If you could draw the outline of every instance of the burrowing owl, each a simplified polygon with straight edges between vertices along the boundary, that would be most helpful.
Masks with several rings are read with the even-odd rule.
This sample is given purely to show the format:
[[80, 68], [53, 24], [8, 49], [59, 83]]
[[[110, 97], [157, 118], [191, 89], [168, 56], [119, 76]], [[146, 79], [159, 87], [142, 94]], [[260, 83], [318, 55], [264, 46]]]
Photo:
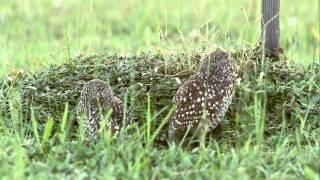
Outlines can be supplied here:
[[112, 114], [110, 119], [107, 124], [107, 128], [111, 128], [112, 133], [117, 133], [120, 129], [122, 124], [123, 114], [123, 103], [119, 98], [115, 97], [111, 88], [107, 83], [101, 80], [92, 80], [86, 83], [83, 88], [81, 92], [80, 100], [77, 111], [78, 120], [83, 118], [86, 130], [87, 135], [92, 138], [97, 136], [102, 121], [104, 117], [108, 112], [112, 107]]
[[[184, 83], [177, 91], [173, 99], [173, 103], [176, 108], [169, 120], [169, 138], [177, 138], [184, 134], [189, 127], [191, 131], [204, 131], [203, 127], [209, 132], [217, 126], [224, 116], [232, 100], [234, 92], [234, 86], [236, 78], [236, 67], [233, 59], [226, 53], [220, 50], [217, 50], [205, 59], [203, 63], [200, 66], [199, 70]], [[202, 124], [205, 126], [198, 126]]]

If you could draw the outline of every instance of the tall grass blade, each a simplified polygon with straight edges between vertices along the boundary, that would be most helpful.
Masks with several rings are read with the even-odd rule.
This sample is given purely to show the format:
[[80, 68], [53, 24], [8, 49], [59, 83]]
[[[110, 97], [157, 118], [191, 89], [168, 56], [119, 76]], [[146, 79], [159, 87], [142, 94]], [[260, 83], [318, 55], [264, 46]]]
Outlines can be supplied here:
[[47, 143], [52, 133], [53, 123], [53, 119], [50, 117], [49, 117], [46, 123], [43, 136], [42, 140], [42, 144], [46, 143], [46, 141]]
[[256, 126], [255, 131], [257, 142], [258, 147], [260, 147], [263, 141], [264, 135], [265, 124], [266, 112], [266, 95], [264, 92], [263, 95], [261, 95], [255, 94], [254, 99], [254, 114], [255, 124]]
[[105, 129], [105, 128], [109, 121], [112, 114], [113, 110], [114, 109], [110, 108], [103, 120], [101, 124], [100, 128], [98, 132], [100, 133], [98, 134], [102, 134]]
[[149, 95], [148, 94], [147, 107], [147, 144], [149, 144], [151, 139], [150, 140], [151, 134], [151, 124], [152, 120], [151, 109], [151, 99]]
[[35, 117], [33, 108], [31, 108], [31, 119], [32, 123], [33, 131], [37, 145], [40, 147], [41, 150], [41, 146], [40, 139], [38, 129], [38, 124]]
[[60, 129], [60, 141], [64, 143], [65, 141], [66, 135], [67, 137], [66, 126], [68, 118], [68, 116], [69, 106], [67, 102], [65, 105], [64, 115], [63, 113], [63, 115], [61, 124]]
[[167, 123], [172, 114], [174, 109], [172, 109], [174, 108], [170, 109], [169, 113], [165, 116], [166, 117], [162, 119], [160, 124], [158, 128], [156, 129], [151, 138], [149, 142], [149, 145], [153, 145], [152, 144], [155, 140], [156, 138], [160, 133], [163, 128]]

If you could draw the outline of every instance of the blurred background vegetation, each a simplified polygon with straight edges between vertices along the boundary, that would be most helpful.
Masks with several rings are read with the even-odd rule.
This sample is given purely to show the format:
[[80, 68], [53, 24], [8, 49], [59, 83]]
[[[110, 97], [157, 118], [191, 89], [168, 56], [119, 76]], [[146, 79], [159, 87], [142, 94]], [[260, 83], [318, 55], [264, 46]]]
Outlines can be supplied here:
[[[0, 75], [5, 75], [16, 71], [20, 69], [33, 71], [44, 65], [63, 62], [79, 54], [85, 54], [100, 53], [108, 51], [123, 53], [130, 52], [148, 51], [165, 53], [170, 52], [190, 52], [195, 49], [202, 48], [224, 47], [229, 49], [256, 45], [260, 37], [260, 1], [254, 0], [142, 0], [124, 0], [120, 1], [102, 0], [90, 0], [86, 1], [72, 0], [65, 1], [61, 0], [0, 0]], [[319, 24], [319, 1], [313, 0], [302, 1], [298, 0], [281, 0], [281, 45], [285, 50], [287, 56], [294, 61], [305, 64], [320, 59], [319, 50], [320, 39]]]

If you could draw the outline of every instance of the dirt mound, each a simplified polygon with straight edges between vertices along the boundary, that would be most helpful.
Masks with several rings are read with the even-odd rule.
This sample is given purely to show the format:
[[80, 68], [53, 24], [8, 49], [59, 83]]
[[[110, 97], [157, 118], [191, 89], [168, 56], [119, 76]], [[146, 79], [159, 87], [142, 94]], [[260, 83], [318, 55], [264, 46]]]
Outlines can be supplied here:
[[[144, 124], [147, 110], [147, 96], [151, 97], [151, 106], [156, 119], [162, 119], [171, 107], [171, 99], [178, 88], [196, 69], [206, 53], [195, 53], [191, 56], [179, 54], [169, 56], [150, 54], [137, 54], [122, 56], [113, 54], [97, 55], [87, 57], [81, 56], [74, 58], [72, 62], [59, 65], [52, 65], [38, 73], [18, 73], [13, 76], [4, 78], [0, 82], [2, 92], [0, 98], [0, 114], [6, 119], [18, 118], [24, 121], [29, 121], [32, 107], [40, 124], [45, 124], [46, 120], [50, 117], [59, 122], [65, 109], [65, 103], [69, 104], [70, 119], [74, 122], [75, 110], [82, 86], [85, 82], [97, 78], [108, 82], [114, 90], [115, 94], [124, 101], [131, 117], [137, 122]], [[265, 117], [266, 126], [265, 131], [270, 134], [276, 129], [280, 129], [284, 118], [291, 127], [299, 126], [301, 117], [307, 117], [307, 119], [320, 119], [320, 63], [313, 63], [306, 67], [288, 61], [283, 57], [276, 61], [261, 58], [254, 49], [233, 53], [234, 58], [238, 63], [240, 69], [239, 76], [239, 82], [233, 102], [221, 127], [226, 132], [235, 128], [240, 128], [246, 131], [255, 127], [256, 117]], [[316, 121], [310, 121], [312, 128], [319, 127]]]

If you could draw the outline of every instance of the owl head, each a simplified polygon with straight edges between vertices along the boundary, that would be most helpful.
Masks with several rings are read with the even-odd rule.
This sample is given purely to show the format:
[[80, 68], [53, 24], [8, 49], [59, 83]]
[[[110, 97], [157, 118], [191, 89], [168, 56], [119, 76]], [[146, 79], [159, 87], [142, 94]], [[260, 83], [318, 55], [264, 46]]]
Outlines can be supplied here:
[[210, 77], [213, 76], [221, 79], [230, 78], [230, 76], [235, 76], [236, 74], [237, 69], [236, 62], [232, 59], [231, 55], [219, 49], [214, 52], [209, 55], [210, 56], [205, 57], [204, 62], [200, 67], [199, 72], [206, 77]]
[[110, 100], [106, 102], [108, 102], [112, 99], [113, 95], [113, 92], [110, 86], [103, 81], [101, 80], [95, 79], [85, 84], [81, 93], [81, 97], [86, 98], [90, 105], [96, 105], [98, 100], [98, 102], [99, 104], [107, 101], [106, 100], [106, 99]]

